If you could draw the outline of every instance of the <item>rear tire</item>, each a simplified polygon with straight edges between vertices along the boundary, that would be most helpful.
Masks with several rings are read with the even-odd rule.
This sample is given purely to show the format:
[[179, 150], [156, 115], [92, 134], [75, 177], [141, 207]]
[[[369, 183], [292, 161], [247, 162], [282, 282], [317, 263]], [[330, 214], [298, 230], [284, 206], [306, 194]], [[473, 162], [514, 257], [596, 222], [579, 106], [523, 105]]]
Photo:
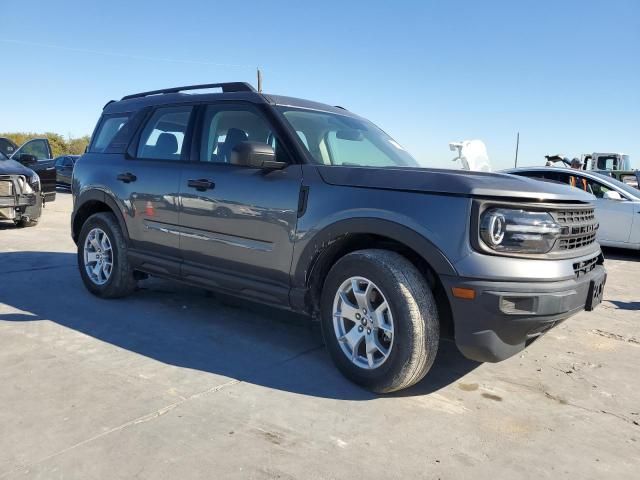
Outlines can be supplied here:
[[420, 381], [430, 369], [436, 357], [440, 333], [437, 309], [433, 295], [424, 277], [413, 264], [400, 254], [386, 250], [368, 249], [349, 253], [336, 262], [327, 275], [322, 291], [321, 306], [321, 320], [323, 335], [328, 350], [336, 366], [347, 378], [368, 389], [380, 393], [388, 393], [409, 387]]
[[[124, 236], [116, 219], [112, 213], [101, 212], [90, 216], [82, 226], [78, 240], [78, 250], [77, 259], [81, 276], [86, 288], [95, 295], [102, 298], [117, 298], [129, 295], [136, 289], [137, 283], [127, 255], [128, 248]], [[97, 268], [98, 261], [102, 261], [101, 265], [108, 264], [102, 268]], [[102, 240], [98, 243], [96, 239]]]

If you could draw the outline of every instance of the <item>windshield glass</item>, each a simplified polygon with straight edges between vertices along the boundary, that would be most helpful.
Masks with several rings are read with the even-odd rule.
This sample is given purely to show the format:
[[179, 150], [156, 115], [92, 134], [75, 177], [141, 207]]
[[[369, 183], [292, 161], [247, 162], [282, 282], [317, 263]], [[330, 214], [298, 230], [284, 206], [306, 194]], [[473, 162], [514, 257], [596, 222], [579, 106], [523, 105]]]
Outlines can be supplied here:
[[609, 183], [620, 190], [624, 191], [624, 192], [633, 197], [637, 200], [640, 200], [640, 191], [637, 189], [616, 179], [609, 176], [598, 173], [593, 173]]
[[404, 148], [371, 122], [365, 120], [344, 115], [313, 110], [299, 109], [291, 107], [278, 107], [282, 114], [295, 131], [315, 162], [324, 165], [347, 166], [386, 167], [415, 167], [420, 166]]
[[8, 158], [4, 153], [0, 152], [0, 160], [7, 160]]

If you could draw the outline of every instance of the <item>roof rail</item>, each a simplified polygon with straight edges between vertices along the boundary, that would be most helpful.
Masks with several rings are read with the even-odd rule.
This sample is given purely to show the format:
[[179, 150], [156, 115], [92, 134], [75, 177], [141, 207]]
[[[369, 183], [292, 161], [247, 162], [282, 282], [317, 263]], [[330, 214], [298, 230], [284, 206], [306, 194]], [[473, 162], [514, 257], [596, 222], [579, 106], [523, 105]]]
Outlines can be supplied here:
[[156, 90], [123, 96], [121, 100], [144, 97], [152, 95], [172, 93], [178, 93], [183, 91], [216, 88], [222, 88], [223, 93], [236, 92], [256, 92], [253, 86], [245, 82], [230, 82], [226, 83], [203, 84]]

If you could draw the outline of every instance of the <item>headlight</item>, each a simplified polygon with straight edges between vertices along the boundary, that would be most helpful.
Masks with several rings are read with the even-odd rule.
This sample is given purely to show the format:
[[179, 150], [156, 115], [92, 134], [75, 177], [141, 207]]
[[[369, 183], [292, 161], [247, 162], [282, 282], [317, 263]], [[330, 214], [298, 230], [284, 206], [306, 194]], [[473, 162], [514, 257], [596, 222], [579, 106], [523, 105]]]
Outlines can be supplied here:
[[561, 226], [557, 224], [549, 213], [499, 208], [491, 208], [483, 213], [480, 220], [480, 237], [485, 245], [495, 251], [513, 253], [547, 253], [552, 249], [556, 240], [560, 235], [562, 230]]
[[33, 176], [31, 176], [29, 183], [35, 191], [39, 191], [40, 189], [40, 178], [37, 173], [34, 172]]

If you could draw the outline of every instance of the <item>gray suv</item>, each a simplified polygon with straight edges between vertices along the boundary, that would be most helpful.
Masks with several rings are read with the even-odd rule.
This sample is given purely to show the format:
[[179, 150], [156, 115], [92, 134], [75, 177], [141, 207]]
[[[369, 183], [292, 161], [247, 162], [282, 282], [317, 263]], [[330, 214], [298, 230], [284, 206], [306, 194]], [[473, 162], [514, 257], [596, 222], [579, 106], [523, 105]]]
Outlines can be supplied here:
[[[579, 311], [592, 309], [601, 301], [606, 275], [600, 248], [595, 239], [597, 225], [589, 196], [566, 186], [542, 183], [517, 176], [421, 168], [398, 143], [369, 121], [344, 109], [299, 99], [258, 93], [246, 83], [225, 83], [167, 89], [126, 96], [105, 106], [87, 153], [77, 162], [73, 175], [72, 236], [77, 245], [80, 275], [90, 292], [105, 299], [132, 294], [139, 279], [155, 275], [308, 314], [320, 320], [326, 345], [335, 364], [348, 378], [376, 392], [389, 392], [409, 387], [423, 378], [433, 364], [441, 336], [452, 336], [463, 355], [477, 361], [498, 361], [514, 355], [555, 325]], [[222, 93], [193, 92], [218, 87]]]

